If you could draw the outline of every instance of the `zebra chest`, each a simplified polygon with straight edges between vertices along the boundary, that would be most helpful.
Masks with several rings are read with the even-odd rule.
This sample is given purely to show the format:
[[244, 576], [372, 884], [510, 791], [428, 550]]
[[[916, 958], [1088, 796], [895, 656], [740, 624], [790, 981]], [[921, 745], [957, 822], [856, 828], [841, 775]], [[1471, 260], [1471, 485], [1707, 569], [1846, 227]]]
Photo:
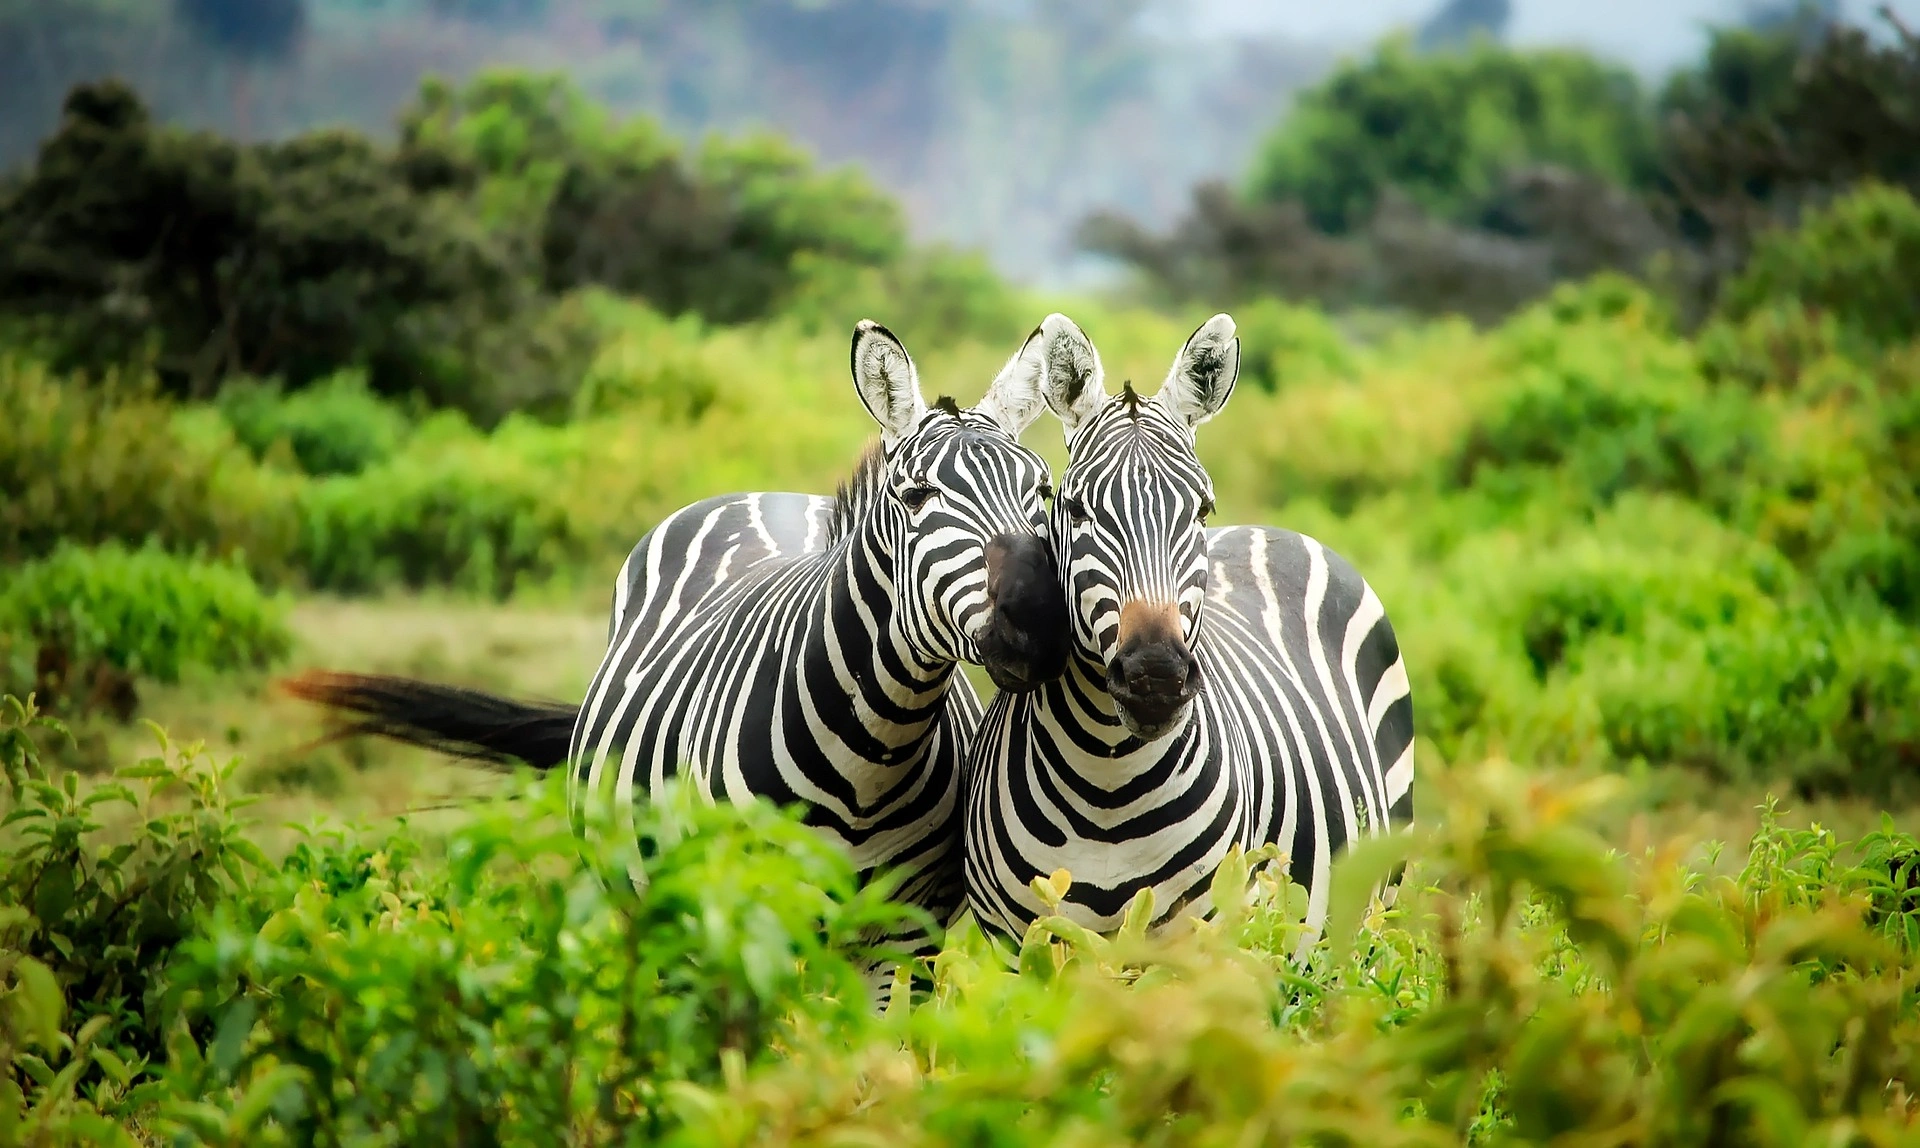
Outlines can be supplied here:
[[[1031, 745], [1032, 753], [1000, 776], [1002, 800], [996, 804], [1008, 821], [1003, 872], [1048, 874], [1064, 868], [1073, 880], [1063, 911], [1087, 927], [1110, 928], [1118, 925], [1127, 904], [1141, 889], [1152, 889], [1158, 919], [1173, 916], [1202, 896], [1214, 870], [1234, 845], [1248, 846], [1256, 819], [1247, 766], [1208, 737], [1196, 736], [1157, 751], [1110, 757], [1079, 747], [1063, 750], [1058, 742]], [[1042, 907], [1026, 890], [1008, 890], [1033, 913]]]

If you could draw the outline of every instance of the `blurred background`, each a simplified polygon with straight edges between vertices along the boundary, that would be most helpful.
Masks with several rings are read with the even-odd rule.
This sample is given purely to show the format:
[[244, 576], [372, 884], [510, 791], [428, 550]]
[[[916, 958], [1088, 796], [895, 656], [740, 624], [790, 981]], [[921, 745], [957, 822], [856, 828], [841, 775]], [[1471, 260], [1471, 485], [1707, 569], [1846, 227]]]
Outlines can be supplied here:
[[[1197, 321], [1231, 309], [1245, 342], [1241, 391], [1199, 438], [1226, 516], [1313, 532], [1374, 580], [1402, 632], [1427, 761], [1509, 756], [1533, 767], [1630, 775], [1647, 814], [1743, 821], [1768, 790], [1853, 822], [1912, 807], [1920, 751], [1920, 239], [1920, 4], [1774, 0], [1347, 0], [0, 0], [0, 616], [0, 677], [75, 721], [74, 765], [99, 770], [144, 738], [135, 715], [246, 753], [246, 784], [287, 803], [396, 813], [478, 783], [455, 769], [375, 745], [309, 745], [319, 728], [268, 688], [290, 666], [393, 670], [563, 698], [579, 696], [599, 654], [611, 576], [636, 538], [672, 507], [725, 489], [831, 490], [871, 430], [844, 377], [847, 333], [869, 315], [902, 334], [930, 387], [971, 400], [1044, 313], [1062, 308], [1088, 328], [1114, 376], [1153, 385]], [[1043, 420], [1028, 437], [1060, 464], [1057, 427]]]

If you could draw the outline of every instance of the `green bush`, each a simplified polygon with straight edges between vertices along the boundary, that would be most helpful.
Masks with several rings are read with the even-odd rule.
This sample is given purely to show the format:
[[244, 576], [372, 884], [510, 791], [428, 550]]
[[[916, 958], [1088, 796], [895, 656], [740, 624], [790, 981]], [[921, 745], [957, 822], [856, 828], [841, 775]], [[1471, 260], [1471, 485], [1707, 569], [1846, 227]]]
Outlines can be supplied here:
[[1131, 928], [1105, 939], [1053, 918], [1037, 922], [1020, 945], [1017, 974], [963, 935], [942, 954], [939, 1002], [855, 1046], [819, 1039], [726, 1089], [695, 1092], [680, 1144], [1357, 1143], [1387, 1145], [1544, 1143], [1591, 1134], [1636, 1143], [1793, 1143], [1827, 1134], [1895, 1144], [1912, 1133], [1908, 1093], [1920, 1031], [1904, 980], [1920, 930], [1920, 906], [1909, 886], [1917, 843], [1890, 830], [1850, 848], [1824, 832], [1787, 830], [1770, 817], [1753, 839], [1740, 876], [1709, 876], [1663, 858], [1628, 864], [1578, 820], [1592, 811], [1592, 795], [1532, 790], [1523, 774], [1502, 770], [1451, 785], [1442, 826], [1347, 861], [1333, 895], [1356, 899], [1401, 849], [1416, 855], [1414, 908], [1372, 915], [1349, 953], [1360, 906], [1328, 930], [1338, 943], [1303, 969], [1284, 961], [1302, 890], [1229, 859], [1213, 889], [1220, 916], [1190, 937], [1145, 942]]
[[1866, 795], [1896, 795], [1910, 790], [1912, 762], [1920, 751], [1920, 724], [1909, 701], [1920, 686], [1920, 655], [1909, 631], [1889, 621], [1793, 610], [1772, 621], [1716, 628], [1702, 633], [1654, 635], [1637, 650], [1621, 650], [1593, 676], [1607, 740], [1619, 758], [1694, 764], [1730, 780], [1746, 782], [1786, 779], [1807, 792], [1845, 791]]
[[793, 262], [799, 280], [791, 300], [782, 308], [781, 317], [795, 321], [807, 333], [837, 336], [852, 315], [883, 318], [886, 325], [909, 338], [917, 349], [948, 347], [971, 340], [995, 345], [1019, 339], [1034, 316], [1019, 295], [999, 278], [981, 255], [936, 247], [909, 252], [884, 266], [873, 266], [804, 254]]
[[[851, 863], [809, 829], [767, 807], [716, 808], [679, 791], [657, 795], [638, 817], [636, 845], [581, 864], [558, 787], [546, 785], [534, 810], [494, 810], [450, 836], [443, 859], [428, 864], [401, 841], [374, 852], [304, 845], [290, 858], [284, 878], [256, 890], [253, 905], [228, 905], [182, 953], [171, 974], [185, 1010], [212, 1019], [227, 1040], [174, 1059], [170, 1083], [187, 1096], [268, 1095], [278, 1134], [297, 1142], [384, 1135], [414, 1142], [554, 1143], [588, 1127], [621, 1143], [642, 1143], [671, 1123], [679, 1082], [719, 1083], [725, 1073], [768, 1058], [786, 1033], [857, 1028], [870, 1006], [851, 954], [864, 930], [899, 917], [872, 888], [857, 891]], [[636, 896], [623, 875], [645, 872], [646, 888]]]
[[1506, 170], [1543, 161], [1604, 177], [1616, 185], [1647, 186], [1653, 173], [1653, 125], [1644, 96], [1631, 76], [1580, 52], [1520, 51], [1481, 41], [1461, 51], [1416, 55], [1404, 41], [1387, 41], [1367, 59], [1344, 63], [1331, 77], [1298, 97], [1294, 109], [1263, 145], [1249, 187], [1254, 198], [1269, 201], [1299, 200], [1317, 228], [1332, 234], [1363, 228], [1389, 188], [1406, 194], [1421, 207], [1444, 219], [1463, 222], [1487, 199]]
[[[278, 376], [297, 386], [352, 364], [366, 364], [376, 388], [389, 393], [432, 388], [441, 356], [462, 360], [468, 385], [486, 370], [470, 353], [475, 333], [506, 318], [515, 306], [510, 255], [471, 224], [456, 205], [416, 192], [390, 154], [352, 131], [323, 128], [282, 142], [244, 144], [154, 124], [138, 96], [118, 81], [75, 87], [58, 131], [44, 143], [32, 169], [0, 198], [0, 311], [33, 319], [61, 350], [61, 365], [94, 369], [148, 364], [175, 393], [206, 398], [230, 375]], [[434, 398], [455, 401], [460, 392], [439, 391]]]
[[94, 550], [64, 545], [48, 557], [25, 564], [0, 579], [0, 643], [9, 648], [9, 680], [44, 689], [51, 696], [71, 695], [103, 667], [131, 676], [170, 684], [189, 671], [220, 672], [266, 665], [285, 654], [292, 643], [281, 602], [264, 596], [242, 567], [175, 557], [151, 545], [134, 551], [110, 543]]
[[1505, 489], [1551, 476], [1576, 490], [1581, 498], [1604, 506], [1627, 490], [1664, 491], [1730, 508], [1752, 462], [1765, 448], [1764, 430], [1750, 404], [1706, 387], [1685, 344], [1639, 331], [1621, 322], [1554, 323], [1549, 310], [1520, 320], [1505, 334], [1512, 352], [1508, 367], [1512, 380], [1501, 400], [1468, 433], [1452, 463], [1452, 479], [1459, 484]]
[[72, 773], [57, 776], [42, 763], [34, 735], [62, 736], [65, 731], [9, 695], [0, 701], [0, 758], [12, 810], [0, 826], [0, 1050], [6, 1061], [0, 1080], [0, 1132], [11, 1143], [128, 1144], [134, 1141], [113, 1121], [153, 1112], [163, 1091], [155, 1076], [168, 1057], [170, 962], [207, 909], [248, 889], [269, 864], [259, 846], [239, 831], [225, 787], [234, 765], [215, 766], [194, 747], [177, 750], [162, 738], [156, 755], [117, 771], [112, 782], [81, 791]]
[[355, 474], [392, 456], [404, 440], [410, 426], [404, 413], [368, 390], [364, 372], [343, 372], [288, 395], [275, 385], [240, 382], [225, 387], [217, 404], [237, 437], [258, 459], [268, 454], [276, 445], [284, 441], [301, 470], [311, 475]]
[[1233, 312], [1242, 346], [1241, 379], [1269, 392], [1278, 390], [1288, 381], [1303, 374], [1350, 378], [1357, 365], [1353, 349], [1323, 313], [1315, 309], [1291, 305], [1275, 300], [1259, 300]]
[[220, 441], [191, 441], [179, 433], [172, 408], [134, 381], [96, 386], [53, 374], [43, 365], [0, 354], [0, 491], [0, 563], [16, 563], [50, 553], [63, 542], [84, 545], [115, 541], [138, 545], [152, 538], [172, 548], [245, 555], [261, 569], [275, 569], [291, 523], [284, 500], [262, 484], [245, 454]]
[[[901, 914], [855, 880], [844, 853], [770, 807], [710, 806], [679, 790], [636, 808], [631, 847], [581, 850], [554, 784], [485, 810], [439, 839], [405, 826], [380, 835], [320, 830], [273, 864], [236, 827], [220, 771], [193, 753], [164, 753], [88, 790], [44, 770], [24, 710], [0, 716], [0, 759], [23, 815], [0, 828], [0, 1053], [0, 1129], [27, 1143], [414, 1143], [957, 1144], [1199, 1143], [1327, 1140], [1375, 1144], [1540, 1142], [1581, 1133], [1652, 1143], [1794, 1143], [1849, 1136], [1901, 1144], [1913, 1121], [1906, 1085], [1920, 1070], [1920, 1007], [1909, 989], [1920, 942], [1920, 844], [1888, 825], [1855, 843], [1785, 825], [1774, 806], [1731, 865], [1668, 849], [1624, 856], [1592, 829], [1614, 787], [1545, 783], [1508, 765], [1429, 775], [1438, 814], [1419, 829], [1351, 852], [1334, 870], [1332, 920], [1302, 959], [1304, 896], [1267, 849], [1229, 856], [1214, 875], [1209, 919], [1147, 935], [1152, 899], [1140, 897], [1111, 936], [1044, 915], [1015, 943], [990, 942], [963, 920], [934, 962], [935, 993], [874, 1015], [855, 968], [861, 936]], [[149, 789], [131, 844], [101, 822], [136, 784]], [[1395, 908], [1368, 902], [1368, 889], [1401, 860], [1412, 862]], [[1073, 875], [1036, 881], [1036, 894], [1057, 905]], [[152, 803], [171, 792], [188, 799], [157, 816]]]
[[492, 597], [506, 597], [518, 586], [574, 570], [588, 556], [587, 543], [565, 494], [564, 473], [578, 464], [580, 435], [511, 420], [486, 438], [450, 422], [445, 434], [423, 430], [412, 450], [356, 475], [316, 479], [300, 493], [301, 534], [295, 550], [296, 562], [310, 587], [337, 592], [364, 592], [394, 585], [414, 587], [449, 585]]
[[1723, 288], [1719, 311], [1727, 318], [1739, 323], [1774, 306], [1792, 305], [1810, 314], [1810, 322], [1834, 324], [1842, 341], [1870, 355], [1920, 338], [1920, 203], [1900, 188], [1867, 184], [1808, 214], [1797, 227], [1762, 234], [1745, 268]]

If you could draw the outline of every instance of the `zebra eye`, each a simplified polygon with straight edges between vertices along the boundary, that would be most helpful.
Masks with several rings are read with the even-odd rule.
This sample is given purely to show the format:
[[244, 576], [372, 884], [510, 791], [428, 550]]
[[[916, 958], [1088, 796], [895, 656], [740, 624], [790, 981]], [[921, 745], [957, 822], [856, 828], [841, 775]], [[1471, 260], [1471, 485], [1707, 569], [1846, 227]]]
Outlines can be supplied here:
[[1089, 516], [1085, 506], [1078, 500], [1068, 495], [1060, 495], [1057, 501], [1059, 505], [1065, 509], [1070, 517], [1077, 521], [1085, 521]]
[[910, 512], [917, 512], [936, 493], [935, 488], [927, 485], [916, 485], [902, 489], [899, 493], [899, 497]]
[[1203, 499], [1200, 506], [1197, 516], [1197, 523], [1204, 526], [1215, 509], [1212, 499]]

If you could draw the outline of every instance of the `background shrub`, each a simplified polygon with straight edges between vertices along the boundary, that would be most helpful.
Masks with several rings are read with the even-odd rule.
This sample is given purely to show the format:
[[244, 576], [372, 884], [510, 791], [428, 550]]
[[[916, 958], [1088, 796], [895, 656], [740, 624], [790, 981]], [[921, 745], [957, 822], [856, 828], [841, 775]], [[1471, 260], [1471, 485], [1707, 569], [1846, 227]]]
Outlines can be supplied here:
[[1299, 107], [1267, 141], [1249, 183], [1256, 199], [1301, 201], [1316, 227], [1333, 234], [1365, 225], [1388, 187], [1397, 189], [1439, 217], [1461, 221], [1492, 193], [1502, 172], [1529, 163], [1552, 162], [1631, 186], [1646, 184], [1653, 172], [1653, 140], [1641, 93], [1632, 78], [1577, 52], [1519, 52], [1481, 40], [1460, 51], [1418, 57], [1405, 42], [1388, 41], [1365, 60], [1348, 62], [1299, 101]]
[[151, 538], [178, 549], [203, 548], [222, 555], [245, 554], [266, 569], [279, 558], [287, 507], [257, 477], [247, 458], [218, 437], [193, 439], [181, 434], [171, 408], [133, 380], [95, 386], [51, 372], [42, 364], [0, 354], [0, 489], [0, 561], [17, 562], [50, 553], [64, 541], [84, 545], [116, 540], [137, 545]]
[[300, 494], [301, 533], [296, 551], [298, 564], [310, 587], [339, 592], [363, 592], [390, 586], [450, 585], [488, 596], [504, 597], [520, 585], [574, 569], [588, 554], [569, 496], [568, 473], [579, 465], [583, 432], [553, 432], [515, 419], [488, 437], [476, 434], [455, 420], [442, 419], [443, 431], [423, 430], [416, 450], [358, 474], [316, 480]]
[[1868, 355], [1910, 342], [1920, 334], [1920, 205], [1903, 189], [1881, 185], [1869, 185], [1847, 193], [1825, 207], [1809, 212], [1796, 228], [1777, 230], [1761, 235], [1745, 268], [1725, 285], [1720, 310], [1729, 319], [1740, 322], [1770, 306], [1794, 305], [1816, 322], [1832, 321], [1840, 338]]
[[51, 555], [14, 569], [0, 583], [0, 640], [9, 646], [10, 679], [54, 697], [76, 697], [103, 667], [131, 676], [170, 684], [189, 671], [224, 671], [265, 666], [286, 653], [292, 642], [281, 601], [264, 596], [241, 566], [178, 558], [150, 545], [133, 551], [115, 543], [92, 549], [64, 545]]
[[410, 426], [404, 412], [370, 392], [363, 372], [342, 372], [289, 395], [276, 385], [253, 383], [232, 383], [222, 391], [217, 405], [238, 439], [259, 459], [283, 441], [301, 470], [312, 475], [355, 474], [390, 457], [403, 442]]

